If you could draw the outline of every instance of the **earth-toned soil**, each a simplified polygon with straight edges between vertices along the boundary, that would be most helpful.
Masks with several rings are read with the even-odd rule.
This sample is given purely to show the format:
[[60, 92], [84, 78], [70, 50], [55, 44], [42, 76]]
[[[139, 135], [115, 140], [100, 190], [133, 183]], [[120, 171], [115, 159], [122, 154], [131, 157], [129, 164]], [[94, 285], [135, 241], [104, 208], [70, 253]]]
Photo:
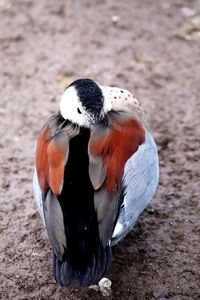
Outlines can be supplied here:
[[200, 110], [200, 0], [153, 0], [133, 1], [97, 0], [93, 1], [85, 0], [32, 1], [28, 0], [0, 0], [0, 190], [0, 299], [102, 299], [101, 295], [87, 288], [79, 289], [60, 288], [52, 279], [52, 263], [51, 250], [33, 200], [32, 189], [32, 176], [34, 165], [34, 153], [38, 132], [50, 114], [57, 111], [60, 97], [65, 86], [75, 79], [82, 77], [92, 78], [105, 85], [114, 85], [128, 89], [139, 99], [145, 111], [158, 145], [160, 161], [160, 184], [153, 201], [143, 213], [133, 231], [119, 244], [113, 250], [114, 258], [108, 276], [112, 281], [112, 295], [109, 299], [168, 299], [179, 300], [200, 299]]

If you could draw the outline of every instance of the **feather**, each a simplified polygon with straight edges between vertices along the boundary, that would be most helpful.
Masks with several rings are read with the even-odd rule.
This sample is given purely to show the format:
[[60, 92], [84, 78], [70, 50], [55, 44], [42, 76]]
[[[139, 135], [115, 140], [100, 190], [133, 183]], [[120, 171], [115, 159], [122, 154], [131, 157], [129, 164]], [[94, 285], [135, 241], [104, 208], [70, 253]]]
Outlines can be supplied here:
[[94, 203], [96, 212], [97, 212], [99, 232], [100, 239], [103, 246], [105, 248], [109, 242], [110, 238], [111, 239], [114, 228], [116, 217], [117, 217], [120, 205], [120, 193], [116, 192], [115, 197], [113, 194], [112, 200], [109, 196], [105, 188], [102, 188], [94, 193]]
[[113, 234], [112, 241], [112, 245], [114, 245], [120, 240], [131, 230], [140, 214], [151, 200], [156, 190], [158, 184], [159, 176], [159, 169], [157, 148], [152, 135], [148, 132], [146, 132], [145, 139], [145, 143], [139, 146], [138, 151], [132, 155], [126, 163], [122, 182], [123, 188], [123, 202], [121, 206], [118, 220]]
[[49, 126], [50, 125], [46, 124], [41, 131], [39, 135], [36, 150], [36, 167], [38, 179], [42, 192], [44, 193], [47, 187], [47, 184], [46, 173], [48, 169], [47, 162], [47, 150], [50, 140], [50, 133]]
[[50, 117], [48, 121], [41, 131], [39, 135], [36, 150], [36, 170], [40, 187], [43, 194], [50, 187], [54, 194], [58, 196], [61, 192], [63, 186], [63, 182], [65, 166], [67, 162], [69, 149], [69, 140], [79, 132], [75, 127], [70, 123], [63, 128], [63, 118], [58, 114]]
[[46, 198], [44, 202], [44, 215], [45, 223], [49, 238], [54, 252], [60, 261], [64, 260], [63, 259], [63, 255], [66, 247], [66, 239], [64, 225], [63, 218], [63, 214], [59, 203], [58, 200], [54, 194], [53, 194], [50, 189], [47, 194]]
[[140, 144], [144, 143], [145, 137], [145, 132], [143, 127], [136, 119], [124, 118], [113, 112], [110, 115], [110, 128], [106, 127], [106, 129], [101, 125], [96, 125], [91, 134], [88, 149], [90, 162], [89, 167], [89, 173], [91, 181], [95, 189], [94, 200], [95, 207], [99, 224], [99, 233], [101, 242], [104, 248], [108, 243], [111, 238], [119, 211], [121, 203], [120, 201], [122, 197], [122, 180], [125, 164], [130, 157], [136, 152]]
[[95, 190], [97, 190], [101, 187], [105, 180], [106, 176], [106, 171], [104, 166], [103, 165], [102, 159], [99, 157], [97, 157], [94, 161], [94, 159], [90, 161], [89, 168], [89, 173], [90, 179]]
[[51, 189], [55, 195], [59, 195], [61, 192], [63, 185], [64, 172], [66, 161], [67, 163], [69, 144], [69, 140], [67, 132], [64, 130], [60, 130], [51, 141], [48, 146], [47, 150], [47, 154], [48, 168], [46, 176], [48, 184]]

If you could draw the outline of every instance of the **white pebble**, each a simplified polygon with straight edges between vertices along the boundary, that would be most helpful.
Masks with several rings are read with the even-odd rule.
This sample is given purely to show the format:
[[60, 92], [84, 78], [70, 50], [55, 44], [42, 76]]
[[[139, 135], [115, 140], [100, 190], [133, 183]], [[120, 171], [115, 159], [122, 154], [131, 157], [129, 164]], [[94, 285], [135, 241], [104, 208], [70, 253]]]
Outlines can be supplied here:
[[118, 23], [120, 19], [119, 16], [112, 16], [112, 22], [114, 23]]
[[109, 297], [112, 293], [111, 287], [112, 283], [108, 278], [104, 277], [98, 282], [99, 283], [95, 285], [91, 285], [90, 284], [89, 289], [95, 290], [94, 291], [98, 292], [100, 291], [102, 295], [102, 296], [107, 297]]
[[98, 284], [101, 292], [103, 297], [104, 295], [105, 297], [110, 296], [112, 292], [111, 287], [112, 284], [111, 280], [107, 279], [109, 278], [103, 277], [99, 282]]

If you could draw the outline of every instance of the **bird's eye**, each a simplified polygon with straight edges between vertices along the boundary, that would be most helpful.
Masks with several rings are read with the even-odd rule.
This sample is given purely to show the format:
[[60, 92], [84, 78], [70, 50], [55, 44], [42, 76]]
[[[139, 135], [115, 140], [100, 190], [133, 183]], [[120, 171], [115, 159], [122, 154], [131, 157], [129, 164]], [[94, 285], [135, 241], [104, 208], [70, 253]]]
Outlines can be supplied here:
[[79, 108], [77, 108], [78, 115], [79, 114], [81, 114], [81, 112]]

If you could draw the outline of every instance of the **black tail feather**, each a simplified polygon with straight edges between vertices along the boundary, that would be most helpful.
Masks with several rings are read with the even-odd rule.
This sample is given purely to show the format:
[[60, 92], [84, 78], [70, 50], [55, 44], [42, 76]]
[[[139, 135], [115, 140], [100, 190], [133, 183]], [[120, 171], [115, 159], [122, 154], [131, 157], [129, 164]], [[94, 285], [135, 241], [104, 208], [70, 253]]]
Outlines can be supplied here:
[[72, 269], [72, 268], [69, 261], [65, 260], [61, 263], [55, 254], [54, 253], [53, 260], [53, 274], [55, 279], [61, 286], [72, 287], [76, 287], [87, 286], [99, 280], [103, 277], [107, 270], [110, 264], [111, 260], [112, 252], [111, 254], [111, 249], [108, 245], [106, 249], [100, 248], [99, 248], [98, 252], [94, 255], [91, 261], [91, 265], [90, 265], [83, 271], [84, 270], [79, 271], [81, 270]]
[[60, 271], [61, 265], [62, 264], [58, 259], [54, 253], [53, 256], [53, 271], [54, 277], [58, 283], [62, 286], [63, 285], [59, 275], [60, 275]]

